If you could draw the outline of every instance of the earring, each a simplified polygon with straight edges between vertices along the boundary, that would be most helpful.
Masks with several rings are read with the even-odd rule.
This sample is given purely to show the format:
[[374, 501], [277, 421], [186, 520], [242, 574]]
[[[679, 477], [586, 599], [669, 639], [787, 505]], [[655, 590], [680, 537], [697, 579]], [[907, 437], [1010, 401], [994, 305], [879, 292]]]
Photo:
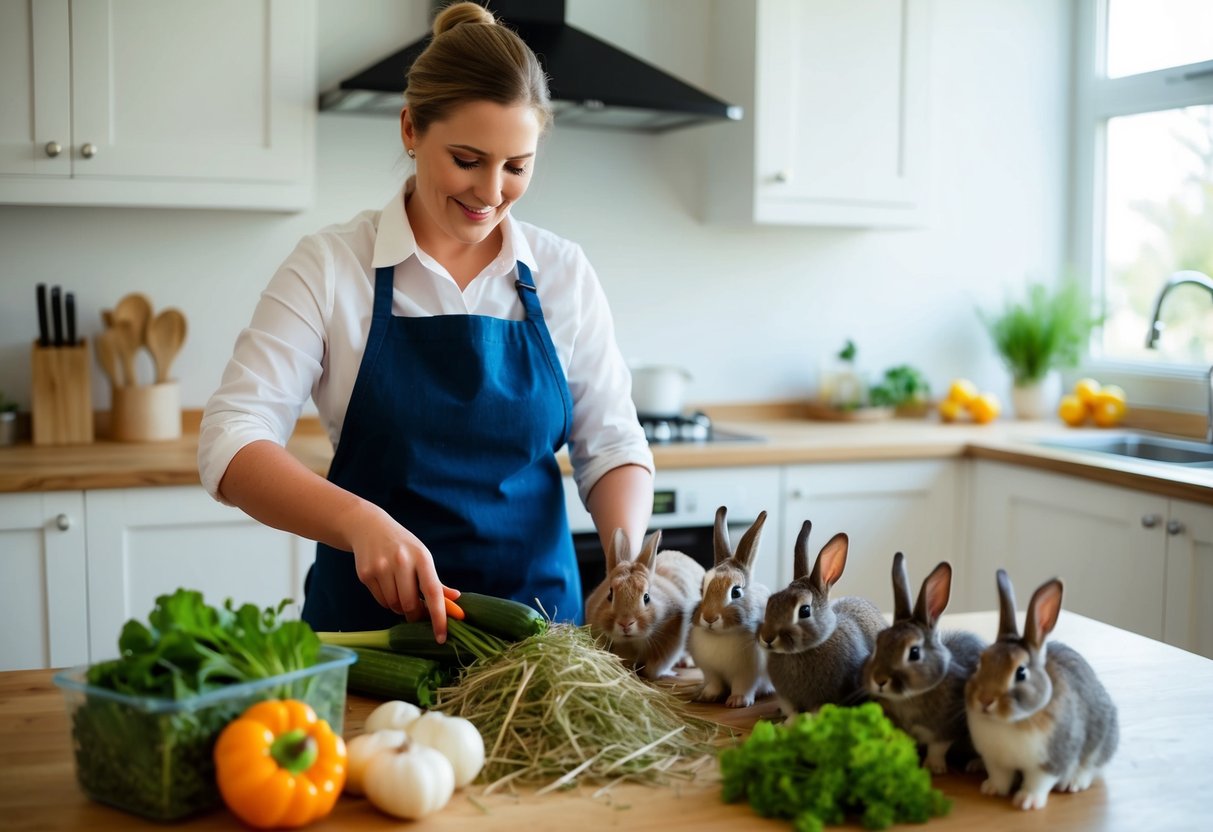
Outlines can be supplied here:
[[416, 159], [416, 154], [414, 149], [408, 148], [406, 152], [410, 159]]

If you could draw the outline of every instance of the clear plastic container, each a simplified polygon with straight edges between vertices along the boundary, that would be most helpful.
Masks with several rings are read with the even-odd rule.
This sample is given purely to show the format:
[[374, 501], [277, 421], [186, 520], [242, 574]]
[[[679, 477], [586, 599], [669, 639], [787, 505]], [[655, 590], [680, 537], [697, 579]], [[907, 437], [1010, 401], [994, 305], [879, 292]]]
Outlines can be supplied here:
[[70, 718], [78, 783], [90, 798], [159, 822], [178, 819], [220, 805], [221, 799], [216, 783], [212, 752], [220, 731], [255, 702], [273, 698], [291, 698], [305, 701], [340, 735], [343, 728], [348, 667], [357, 659], [353, 650], [322, 644], [316, 665], [302, 670], [232, 686], [181, 700], [132, 696], [87, 684], [88, 666], [80, 666], [55, 674], [54, 683], [63, 690]]

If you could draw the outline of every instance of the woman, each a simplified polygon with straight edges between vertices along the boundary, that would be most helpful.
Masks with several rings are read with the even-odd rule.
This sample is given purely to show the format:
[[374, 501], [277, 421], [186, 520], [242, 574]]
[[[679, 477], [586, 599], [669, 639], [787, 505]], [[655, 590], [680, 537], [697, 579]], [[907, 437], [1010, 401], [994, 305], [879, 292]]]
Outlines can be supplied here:
[[[203, 483], [213, 495], [269, 525], [318, 541], [317, 559], [309, 573], [302, 617], [318, 630], [371, 629], [429, 614], [439, 642], [446, 638], [443, 604], [424, 605], [424, 599], [473, 590], [535, 603], [560, 620], [579, 620], [582, 603], [555, 452], [567, 441], [578, 487], [605, 545], [617, 526], [639, 542], [648, 523], [652, 501], [652, 459], [630, 399], [630, 378], [614, 340], [612, 320], [596, 276], [579, 247], [511, 217], [510, 209], [526, 192], [551, 110], [545, 78], [530, 48], [476, 3], [458, 3], [438, 14], [432, 42], [410, 69], [400, 130], [405, 152], [416, 164], [415, 179], [383, 209], [305, 237], [272, 278], [201, 421], [199, 460]], [[310, 394], [336, 448], [327, 480], [309, 471], [282, 448]]]

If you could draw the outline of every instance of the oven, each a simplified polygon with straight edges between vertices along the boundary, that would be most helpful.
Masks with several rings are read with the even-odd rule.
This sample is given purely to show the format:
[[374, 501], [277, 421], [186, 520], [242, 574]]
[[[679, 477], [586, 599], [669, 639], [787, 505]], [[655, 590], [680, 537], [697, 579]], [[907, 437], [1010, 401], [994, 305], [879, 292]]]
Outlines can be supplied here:
[[[659, 470], [655, 476], [653, 514], [649, 531], [662, 530], [661, 549], [678, 549], [694, 558], [707, 569], [712, 567], [715, 512], [721, 504], [727, 507], [730, 539], [734, 547], [762, 510], [768, 513], [754, 571], [754, 579], [774, 589], [776, 576], [785, 574], [780, 565], [785, 559], [779, 549], [781, 519], [779, 515], [780, 471], [777, 466], [753, 467]], [[571, 477], [564, 477], [565, 498], [582, 585], [583, 597], [591, 592], [605, 578], [605, 555], [591, 517], [582, 505]], [[785, 560], [790, 569], [790, 553]]]

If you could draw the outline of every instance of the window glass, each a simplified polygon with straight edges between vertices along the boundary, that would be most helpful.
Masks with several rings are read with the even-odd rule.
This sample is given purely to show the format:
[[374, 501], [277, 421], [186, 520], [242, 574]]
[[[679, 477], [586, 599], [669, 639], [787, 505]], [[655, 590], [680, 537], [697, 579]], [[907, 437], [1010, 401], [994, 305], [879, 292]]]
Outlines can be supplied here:
[[1210, 60], [1213, 60], [1213, 0], [1108, 0], [1107, 35], [1107, 75], [1114, 78]]
[[1156, 298], [1168, 277], [1180, 270], [1196, 270], [1213, 278], [1213, 106], [1198, 106], [1111, 118], [1107, 123], [1104, 258], [1105, 264], [1103, 355], [1110, 359], [1166, 361], [1213, 364], [1213, 295], [1199, 286], [1183, 285], [1168, 293], [1161, 311], [1162, 333], [1155, 351], [1145, 349]]

